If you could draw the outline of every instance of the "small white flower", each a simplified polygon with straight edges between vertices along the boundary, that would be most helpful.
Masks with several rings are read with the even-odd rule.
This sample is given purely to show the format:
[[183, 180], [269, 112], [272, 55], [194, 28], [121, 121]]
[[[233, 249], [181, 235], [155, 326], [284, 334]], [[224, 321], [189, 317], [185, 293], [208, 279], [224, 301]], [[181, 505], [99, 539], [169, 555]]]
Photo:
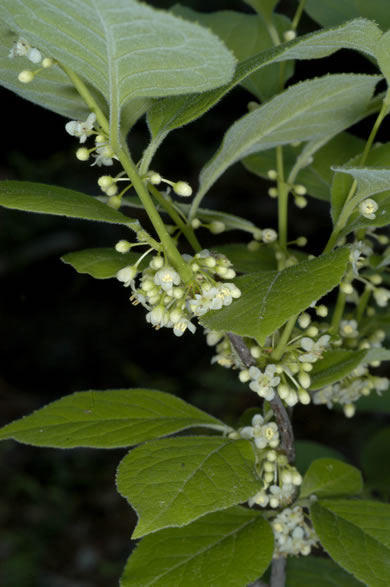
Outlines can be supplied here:
[[359, 334], [357, 329], [358, 325], [356, 320], [342, 320], [340, 323], [340, 335], [347, 338], [356, 338]]
[[370, 198], [367, 198], [360, 203], [358, 208], [361, 215], [368, 219], [372, 220], [376, 217], [375, 213], [376, 213], [378, 209], [378, 205], [376, 201]]
[[8, 57], [11, 58], [23, 56], [27, 57], [31, 62], [36, 64], [41, 62], [42, 58], [41, 52], [38, 49], [31, 47], [30, 43], [24, 38], [19, 38], [13, 46], [10, 51]]
[[178, 286], [181, 282], [180, 275], [171, 267], [167, 266], [162, 268], [155, 273], [154, 278], [154, 283], [159, 286], [170, 295], [171, 295], [174, 285]]
[[193, 334], [196, 330], [196, 328], [192, 322], [187, 319], [183, 318], [180, 321], [176, 322], [173, 326], [173, 331], [175, 335], [179, 337], [182, 336], [187, 329]]
[[325, 349], [328, 345], [330, 339], [330, 335], [322, 335], [316, 342], [311, 338], [307, 337], [303, 337], [300, 342], [301, 348], [307, 352], [299, 356], [299, 361], [304, 362], [313, 363], [320, 359]]
[[134, 266], [126, 266], [117, 272], [116, 277], [119, 281], [123, 282], [124, 286], [127, 287], [131, 285], [132, 284], [137, 273], [137, 268]]
[[83, 121], [71, 121], [65, 124], [65, 128], [67, 132], [71, 135], [79, 138], [80, 143], [84, 143], [89, 135], [91, 134], [96, 120], [96, 115], [92, 112], [83, 123]]
[[162, 327], [167, 325], [169, 321], [169, 314], [163, 305], [159, 305], [154, 307], [151, 311], [146, 314], [146, 320], [154, 326]]
[[260, 396], [269, 401], [273, 399], [275, 395], [275, 391], [274, 389], [280, 382], [280, 377], [275, 377], [276, 365], [271, 364], [266, 367], [264, 373], [256, 367], [250, 367], [249, 374], [252, 380], [249, 386], [252, 391], [256, 392]]
[[263, 242], [267, 244], [275, 242], [277, 240], [278, 236], [276, 231], [270, 228], [264, 228], [262, 232], [262, 238]]
[[390, 291], [385, 288], [375, 288], [373, 294], [376, 302], [378, 306], [382, 307], [386, 307], [390, 298]]

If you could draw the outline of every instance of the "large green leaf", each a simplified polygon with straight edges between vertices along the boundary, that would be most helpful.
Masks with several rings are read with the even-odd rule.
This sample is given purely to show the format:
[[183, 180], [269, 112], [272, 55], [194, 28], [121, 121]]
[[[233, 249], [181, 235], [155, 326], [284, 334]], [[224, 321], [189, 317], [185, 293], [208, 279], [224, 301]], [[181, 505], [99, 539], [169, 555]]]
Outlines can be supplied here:
[[109, 448], [131, 446], [153, 439], [193, 427], [204, 426], [221, 430], [225, 427], [222, 422], [176, 397], [163, 392], [143, 389], [92, 391], [75, 393], [60, 399], [31, 414], [4, 426], [0, 431], [0, 439], [14, 439], [27, 444], [65, 448], [82, 447]]
[[85, 273], [97, 279], [105, 279], [115, 277], [117, 272], [122, 268], [128, 265], [133, 265], [141, 255], [133, 252], [123, 254], [118, 252], [113, 248], [94, 248], [92, 249], [86, 249], [65, 254], [61, 259], [64, 263], [69, 264], [79, 273]]
[[384, 414], [390, 414], [390, 389], [385, 392], [380, 394], [372, 393], [368, 396], [363, 397], [359, 399], [356, 405], [359, 412], [377, 413]]
[[[234, 54], [237, 59], [241, 62], [250, 57], [274, 46], [274, 44], [264, 20], [256, 15], [228, 10], [213, 12], [196, 12], [180, 5], [175, 5], [173, 9], [175, 14], [196, 22], [209, 28], [223, 40], [226, 45]], [[271, 64], [266, 69], [262, 68], [243, 80], [241, 84], [251, 92], [261, 101], [265, 101], [280, 91], [281, 83], [283, 86], [293, 73], [294, 68], [293, 61], [288, 61], [281, 71], [278, 64]], [[280, 36], [291, 27], [291, 22], [283, 15], [275, 14], [272, 19], [273, 26]]]
[[336, 450], [320, 443], [311, 441], [301, 440], [296, 440], [296, 458], [295, 465], [302, 475], [306, 472], [309, 467], [314, 460], [322, 458], [329, 458], [341, 460], [345, 460], [342, 454]]
[[343, 128], [347, 128], [366, 108], [379, 77], [351, 74], [335, 74], [299, 83], [291, 87], [265, 104], [236, 121], [226, 132], [221, 147], [200, 173], [200, 186], [196, 199], [197, 205], [215, 182], [231, 165], [253, 153], [273, 148], [278, 145], [329, 137]]
[[310, 556], [308, 557], [288, 557], [287, 566], [286, 587], [362, 587], [362, 583], [352, 576], [348, 574], [331, 560]]
[[[328, 142], [317, 151], [313, 156], [313, 163], [299, 170], [298, 174], [295, 178], [295, 182], [302, 184], [306, 187], [308, 194], [314, 197], [325, 201], [329, 201], [332, 182], [334, 174], [330, 165], [343, 165], [349, 159], [363, 150], [366, 141], [346, 132], [342, 132]], [[250, 171], [261, 177], [268, 179], [267, 172], [271, 169], [276, 169], [276, 150], [269, 150], [251, 155], [243, 160], [244, 166]], [[296, 163], [298, 155], [304, 150], [288, 145], [283, 148], [283, 158], [285, 173], [287, 178]]]
[[13, 209], [39, 213], [43, 213], [104, 222], [126, 225], [137, 225], [138, 221], [132, 219], [92, 197], [66, 188], [37, 183], [17, 181], [1, 181], [0, 186], [0, 205]]
[[276, 6], [279, 2], [279, 0], [242, 0], [250, 6], [257, 12], [267, 20], [271, 18], [273, 12]]
[[214, 587], [245, 587], [262, 575], [271, 561], [273, 550], [273, 534], [270, 526], [259, 513], [240, 507], [234, 507], [225, 511], [209, 514], [182, 528], [169, 528], [143, 538], [129, 559], [121, 579], [121, 587], [145, 587], [149, 586], [162, 587], [195, 587], [212, 585]]
[[387, 30], [390, 26], [390, 16], [388, 0], [340, 0], [306, 0], [305, 5], [305, 11], [316, 21], [323, 26], [334, 26], [343, 23], [347, 20], [358, 17], [363, 17], [371, 19], [378, 23], [382, 29]]
[[232, 243], [214, 247], [212, 247], [216, 252], [224, 254], [232, 263], [236, 271], [244, 273], [249, 273], [267, 270], [271, 270], [276, 269], [277, 263], [273, 249], [264, 246], [255, 251], [249, 251], [247, 245], [239, 243]]
[[336, 28], [310, 33], [290, 42], [262, 52], [239, 63], [231, 81], [221, 88], [196, 95], [167, 98], [158, 101], [151, 109], [148, 114], [148, 121], [151, 132], [157, 143], [161, 142], [169, 131], [189, 123], [199, 117], [213, 106], [227, 93], [238, 84], [258, 70], [273, 63], [294, 59], [311, 59], [325, 57], [342, 48], [349, 48], [363, 51], [374, 57], [376, 43], [382, 33], [373, 22], [363, 19], [357, 19]]
[[322, 500], [311, 507], [312, 522], [322, 545], [337, 563], [365, 584], [371, 587], [387, 587], [390, 583], [390, 505], [372, 501], [354, 500]]
[[382, 429], [374, 435], [364, 447], [361, 457], [361, 465], [366, 478], [366, 482], [370, 487], [381, 491], [388, 495], [390, 494], [390, 427]]
[[[376, 57], [379, 65], [383, 73], [386, 78], [388, 85], [390, 84], [390, 33], [389, 31], [382, 35], [382, 36], [379, 40], [376, 47]], [[389, 20], [389, 27], [390, 25], [390, 18]]]
[[200, 322], [207, 327], [217, 330], [230, 331], [240, 335], [254, 337], [262, 345], [267, 337], [286, 322], [289, 318], [304, 310], [338, 284], [347, 266], [349, 254], [347, 249], [338, 249], [332, 252], [312, 260], [308, 260], [279, 272], [275, 271], [263, 271], [242, 276], [234, 280], [242, 293], [241, 297], [231, 305], [215, 312], [211, 311], [201, 317]]
[[315, 494], [318, 498], [324, 497], [355, 495], [361, 493], [363, 486], [362, 476], [359, 470], [352, 466], [332, 458], [321, 458], [312, 462], [303, 479], [300, 491], [300, 497], [304, 498]]
[[2, 19], [11, 30], [22, 35], [46, 54], [71, 68], [103, 94], [108, 102], [114, 104], [119, 109], [132, 99], [139, 97], [154, 97], [204, 91], [228, 82], [233, 73], [234, 58], [215, 35], [200, 26], [178, 19], [168, 12], [158, 11], [147, 5], [131, 0], [114, 0], [108, 3], [102, 0], [87, 0], [77, 5], [77, 11], [72, 0], [4, 0], [1, 9]]
[[248, 500], [259, 488], [259, 482], [255, 473], [255, 457], [251, 442], [244, 440], [231, 440], [224, 438], [200, 436], [168, 439], [147, 443], [131, 451], [120, 463], [117, 475], [117, 486], [120, 493], [129, 500], [140, 518], [132, 537], [137, 538], [166, 527], [183, 526], [208, 513], [228, 508]]

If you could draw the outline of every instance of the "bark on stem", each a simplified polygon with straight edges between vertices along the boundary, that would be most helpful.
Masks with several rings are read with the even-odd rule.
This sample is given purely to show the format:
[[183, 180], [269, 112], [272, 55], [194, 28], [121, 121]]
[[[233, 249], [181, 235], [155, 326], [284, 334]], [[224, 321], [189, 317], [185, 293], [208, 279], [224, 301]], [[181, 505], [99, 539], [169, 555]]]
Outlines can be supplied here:
[[286, 558], [280, 557], [273, 559], [272, 563], [270, 583], [270, 587], [284, 587], [286, 578]]
[[[286, 455], [290, 464], [293, 464], [295, 460], [295, 446], [292, 425], [286, 409], [283, 404], [278, 394], [276, 393], [274, 398], [269, 402], [273, 411], [278, 427], [280, 435], [280, 448]], [[233, 348], [244, 366], [248, 368], [256, 363], [242, 337], [233, 333], [227, 333], [227, 335]]]

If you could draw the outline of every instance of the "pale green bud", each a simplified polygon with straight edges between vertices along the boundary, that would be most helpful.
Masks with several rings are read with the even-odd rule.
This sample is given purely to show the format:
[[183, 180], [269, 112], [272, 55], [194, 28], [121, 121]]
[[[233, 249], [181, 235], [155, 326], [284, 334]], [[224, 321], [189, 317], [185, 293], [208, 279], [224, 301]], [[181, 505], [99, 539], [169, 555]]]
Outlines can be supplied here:
[[174, 192], [178, 195], [184, 197], [188, 197], [192, 195], [192, 189], [189, 184], [183, 181], [179, 181], [175, 183], [172, 185]]
[[84, 147], [80, 147], [76, 152], [76, 158], [81, 161], [86, 161], [89, 159], [90, 155], [89, 151], [88, 149]]
[[18, 76], [18, 80], [22, 83], [26, 84], [32, 82], [35, 76], [34, 72], [30, 70], [24, 70], [20, 72]]

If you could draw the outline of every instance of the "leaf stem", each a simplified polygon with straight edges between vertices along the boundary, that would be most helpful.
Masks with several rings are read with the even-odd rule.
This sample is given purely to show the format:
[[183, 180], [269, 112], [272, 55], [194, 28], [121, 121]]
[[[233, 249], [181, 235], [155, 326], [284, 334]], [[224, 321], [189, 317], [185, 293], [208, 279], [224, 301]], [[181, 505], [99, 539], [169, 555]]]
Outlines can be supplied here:
[[306, 0], [300, 0], [299, 4], [296, 11], [292, 21], [291, 28], [292, 30], [296, 30], [303, 12]]
[[278, 180], [278, 222], [279, 240], [280, 246], [283, 252], [287, 252], [287, 229], [288, 207], [288, 197], [289, 189], [287, 185], [284, 181], [283, 151], [281, 145], [276, 148], [276, 157]]
[[368, 285], [367, 285], [360, 298], [357, 308], [357, 318], [358, 324], [363, 316], [363, 315], [366, 308], [372, 292], [372, 287]]
[[330, 330], [334, 332], [338, 331], [339, 324], [344, 311], [346, 301], [346, 297], [345, 293], [340, 290], [339, 291], [335, 309], [332, 318]]
[[158, 202], [166, 211], [181, 231], [195, 252], [199, 252], [202, 248], [193, 230], [191, 225], [186, 224], [181, 218], [169, 200], [167, 200], [155, 186], [151, 185], [150, 184], [149, 189], [152, 194]]
[[59, 64], [60, 66], [69, 78], [75, 87], [90, 109], [96, 116], [97, 121], [105, 133], [109, 136], [109, 124], [107, 119], [103, 112], [90, 92], [86, 85], [82, 80], [73, 70], [62, 64]]
[[297, 318], [297, 315], [293, 315], [288, 321], [283, 331], [279, 341], [277, 345], [273, 351], [271, 355], [273, 359], [278, 360], [281, 358], [285, 350], [285, 348], [289, 339]]

